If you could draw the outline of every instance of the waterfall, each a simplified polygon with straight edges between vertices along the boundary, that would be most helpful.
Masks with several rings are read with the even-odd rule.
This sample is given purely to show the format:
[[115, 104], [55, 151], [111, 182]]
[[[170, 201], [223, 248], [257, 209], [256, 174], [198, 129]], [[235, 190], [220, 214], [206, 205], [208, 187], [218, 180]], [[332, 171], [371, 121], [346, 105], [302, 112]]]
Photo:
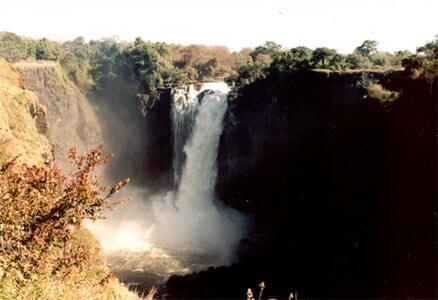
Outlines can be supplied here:
[[[134, 199], [119, 207], [114, 211], [107, 214], [107, 219], [95, 223], [87, 222], [87, 226], [100, 240], [106, 252], [124, 256], [128, 253], [147, 253], [155, 263], [166, 270], [159, 273], [168, 274], [187, 269], [182, 267], [175, 267], [175, 261], [186, 256], [206, 257], [208, 261], [205, 265], [222, 265], [232, 262], [237, 245], [246, 231], [246, 220], [241, 214], [216, 200], [214, 191], [217, 174], [217, 159], [219, 140], [222, 133], [224, 116], [227, 109], [227, 99], [228, 87], [224, 82], [204, 84], [197, 89], [193, 86], [175, 90], [172, 105], [173, 139], [174, 147], [173, 151], [174, 183], [167, 192], [150, 195], [146, 188], [142, 190], [128, 187], [120, 192]], [[118, 266], [120, 261], [115, 255], [113, 263]], [[144, 255], [131, 261], [139, 262]], [[193, 262], [186, 262], [192, 267]], [[124, 254], [117, 254], [120, 250]]]
[[232, 209], [223, 206], [215, 200], [214, 190], [217, 174], [217, 168], [216, 164], [219, 140], [223, 127], [223, 120], [227, 107], [227, 98], [228, 88], [225, 83], [204, 84], [197, 92], [193, 87], [183, 90], [178, 90], [174, 93], [172, 112], [174, 139], [174, 170], [175, 188], [160, 199], [156, 199], [153, 204], [153, 209], [156, 221], [153, 238], [162, 243], [183, 249], [207, 253], [218, 256], [222, 263], [229, 261], [234, 249], [244, 232], [244, 221], [242, 216]]
[[178, 187], [182, 170], [186, 157], [183, 148], [190, 134], [194, 121], [197, 110], [197, 93], [193, 85], [191, 85], [186, 88], [179, 88], [174, 91], [172, 107], [171, 111], [173, 136], [173, 172], [174, 190]]

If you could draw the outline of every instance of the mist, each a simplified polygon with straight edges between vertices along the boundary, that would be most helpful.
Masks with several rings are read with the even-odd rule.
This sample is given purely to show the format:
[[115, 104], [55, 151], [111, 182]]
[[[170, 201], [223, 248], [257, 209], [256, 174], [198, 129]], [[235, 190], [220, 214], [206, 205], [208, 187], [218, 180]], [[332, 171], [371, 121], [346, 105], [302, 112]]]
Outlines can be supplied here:
[[97, 237], [105, 253], [110, 253], [117, 251], [133, 251], [131, 252], [148, 251], [151, 249], [150, 236], [153, 229], [153, 218], [150, 205], [147, 201], [148, 197], [148, 190], [129, 186], [124, 188], [122, 192], [118, 195], [117, 200], [125, 199], [127, 201], [118, 205], [112, 210], [106, 212], [105, 219], [92, 222], [88, 220], [85, 224], [90, 231]]
[[[88, 222], [87, 226], [100, 241], [105, 252], [112, 253], [119, 251], [144, 252], [160, 249], [170, 253], [193, 254], [209, 257], [209, 265], [224, 265], [234, 262], [236, 250], [240, 240], [244, 237], [247, 230], [247, 219], [237, 211], [222, 204], [216, 199], [214, 191], [217, 174], [216, 162], [220, 137], [222, 133], [224, 115], [227, 109], [227, 96], [228, 88], [224, 83], [214, 84], [206, 84], [197, 91], [192, 87], [185, 93], [175, 93], [172, 100], [174, 151], [173, 157], [174, 175], [174, 185], [157, 191], [149, 190], [146, 183], [143, 187], [136, 185], [128, 187], [118, 197], [129, 197], [130, 201], [121, 205], [107, 214], [106, 219], [94, 223]], [[191, 124], [186, 128], [178, 122], [187, 119], [183, 114], [190, 114]], [[176, 137], [181, 133], [185, 138]], [[180, 105], [183, 100], [186, 105]]]
[[[214, 86], [208, 88], [223, 88], [216, 91], [208, 90], [202, 99], [192, 98], [192, 105], [198, 105], [196, 101], [202, 101], [199, 105], [190, 139], [184, 144], [185, 162], [180, 181], [176, 192], [170, 191], [165, 195], [153, 200], [153, 211], [158, 225], [153, 235], [160, 242], [182, 249], [207, 253], [218, 257], [220, 263], [229, 263], [232, 259], [235, 248], [245, 232], [245, 219], [236, 211], [220, 205], [213, 194], [217, 175], [216, 161], [220, 136], [222, 132], [224, 115], [227, 108], [226, 93], [226, 86]], [[178, 113], [185, 113], [181, 109]]]

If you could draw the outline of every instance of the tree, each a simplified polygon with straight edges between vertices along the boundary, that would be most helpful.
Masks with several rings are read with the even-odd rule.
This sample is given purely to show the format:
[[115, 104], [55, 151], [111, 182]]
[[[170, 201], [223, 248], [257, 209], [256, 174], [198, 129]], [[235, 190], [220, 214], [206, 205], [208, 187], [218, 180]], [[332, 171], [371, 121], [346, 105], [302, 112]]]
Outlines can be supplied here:
[[121, 83], [124, 85], [124, 91], [129, 90], [130, 83], [132, 75], [125, 58], [124, 50], [118, 41], [112, 38], [109, 38], [98, 41], [91, 41], [90, 45], [93, 49], [90, 55], [90, 68], [89, 72], [93, 80], [93, 86], [94, 92], [108, 91], [112, 96]]
[[258, 56], [263, 55], [271, 57], [272, 60], [274, 57], [282, 52], [282, 46], [276, 43], [271, 41], [267, 41], [264, 45], [256, 47], [250, 54], [251, 58], [252, 56], [253, 61], [256, 61]]
[[91, 46], [85, 43], [84, 37], [77, 37], [72, 41], [68, 41], [63, 43], [60, 50], [59, 61], [61, 65], [64, 69], [71, 80], [85, 93], [93, 84], [92, 78], [90, 74], [90, 67]]
[[362, 55], [366, 57], [370, 57], [372, 55], [377, 52], [377, 48], [378, 42], [373, 40], [365, 40], [365, 41], [353, 51], [356, 53]]
[[430, 42], [429, 42], [423, 46], [417, 48], [417, 54], [425, 56], [427, 60], [438, 60], [438, 35], [436, 35], [434, 40]]
[[288, 51], [284, 51], [276, 55], [270, 67], [271, 71], [277, 70], [282, 71], [294, 70], [299, 69], [309, 69], [311, 66], [312, 54], [314, 52], [310, 49], [302, 46], [298, 46], [300, 47], [293, 48]]
[[214, 74], [214, 70], [218, 65], [218, 58], [216, 57], [214, 57], [209, 59], [204, 63], [200, 63], [202, 64], [195, 65], [195, 67], [197, 70], [197, 79], [200, 80], [204, 79], [205, 78], [212, 77]]
[[347, 68], [345, 56], [338, 53], [335, 53], [331, 59], [329, 63], [329, 64], [328, 68], [334, 70], [343, 70]]
[[436, 35], [434, 41], [430, 42], [423, 46], [418, 48], [417, 52], [419, 56], [424, 56], [425, 60], [425, 77], [431, 80], [434, 78], [438, 77], [438, 35]]
[[411, 78], [416, 78], [422, 76], [427, 79], [432, 80], [438, 76], [438, 37], [434, 40], [422, 46], [417, 49], [417, 54], [407, 57], [402, 60], [402, 65]]
[[368, 57], [361, 55], [357, 53], [354, 53], [347, 55], [346, 60], [347, 68], [356, 69], [366, 69], [370, 68], [371, 64], [371, 63]]
[[57, 60], [59, 57], [59, 51], [57, 48], [56, 44], [52, 42], [45, 38], [43, 38], [37, 42], [36, 47], [35, 53], [37, 61], [38, 60]]
[[389, 65], [393, 55], [391, 53], [383, 52], [374, 52], [369, 58], [373, 66], [382, 67], [386, 67]]
[[319, 66], [325, 69], [327, 67], [330, 65], [331, 61], [333, 61], [336, 57], [338, 55], [336, 50], [334, 49], [330, 49], [325, 47], [321, 47], [315, 49], [312, 56], [312, 59], [314, 67], [318, 67]]
[[132, 65], [136, 79], [142, 83], [146, 92], [155, 92], [156, 89], [172, 78], [171, 74], [174, 74], [173, 66], [168, 58], [170, 51], [164, 43], [157, 43], [145, 42], [138, 38], [134, 44], [134, 45], [124, 50], [125, 56]]
[[298, 62], [309, 61], [312, 59], [312, 55], [313, 53], [312, 49], [303, 46], [300, 46], [290, 49], [290, 53], [292, 54], [294, 60]]
[[32, 50], [31, 44], [24, 39], [17, 35], [13, 33], [7, 32], [0, 32], [0, 57], [10, 62], [14, 62], [20, 60], [26, 59], [34, 54]]
[[390, 64], [391, 66], [400, 67], [403, 59], [412, 55], [413, 55], [413, 53], [407, 50], [403, 50], [405, 51], [396, 51], [390, 58]]
[[413, 79], [415, 79], [421, 76], [424, 72], [424, 68], [426, 64], [426, 62], [424, 58], [420, 56], [416, 55], [412, 55], [408, 57], [407, 57], [402, 60], [402, 65], [405, 69], [405, 72]]
[[310, 69], [312, 62], [313, 51], [308, 48], [303, 46], [299, 46], [291, 49], [288, 51], [282, 53], [275, 58], [272, 64], [272, 68], [277, 68], [281, 70], [306, 69]]

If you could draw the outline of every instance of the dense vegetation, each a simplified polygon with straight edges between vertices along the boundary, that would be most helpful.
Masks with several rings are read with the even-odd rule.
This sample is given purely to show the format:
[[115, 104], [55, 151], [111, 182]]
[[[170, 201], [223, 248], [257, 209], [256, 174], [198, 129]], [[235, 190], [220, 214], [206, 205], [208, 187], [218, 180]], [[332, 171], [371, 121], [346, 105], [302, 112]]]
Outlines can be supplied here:
[[121, 42], [114, 38], [103, 39], [98, 41], [93, 40], [87, 43], [80, 37], [68, 42], [61, 43], [50, 41], [46, 39], [36, 40], [21, 37], [9, 32], [1, 32], [0, 37], [0, 57], [10, 62], [16, 62], [22, 60], [52, 60], [60, 63], [74, 82], [84, 91], [89, 92], [102, 90], [114, 80], [133, 80], [142, 87], [143, 92], [153, 92], [158, 88], [168, 84], [176, 84], [184, 82], [210, 80], [216, 78], [223, 78], [232, 74], [238, 54], [229, 52], [227, 47], [195, 45], [185, 46], [148, 42], [138, 38], [132, 43]]
[[105, 299], [125, 299], [133, 296], [126, 290], [121, 290], [116, 281], [109, 272], [100, 257], [98, 244], [86, 230], [81, 228], [81, 223], [85, 218], [94, 220], [101, 217], [104, 209], [113, 206], [109, 201], [109, 197], [120, 189], [127, 181], [121, 181], [108, 192], [106, 188], [99, 185], [94, 170], [110, 158], [101, 156], [101, 148], [97, 148], [82, 156], [78, 155], [73, 148], [70, 153], [70, 158], [76, 170], [66, 176], [56, 167], [40, 167], [20, 164], [14, 159], [0, 165], [0, 229], [2, 234], [0, 241], [0, 299], [66, 299], [78, 298], [87, 299], [98, 297]]
[[138, 37], [132, 44], [111, 38], [86, 42], [80, 37], [68, 42], [60, 43], [45, 39], [35, 40], [21, 37], [9, 32], [1, 32], [0, 37], [0, 57], [12, 62], [28, 59], [33, 60], [50, 60], [59, 61], [70, 77], [83, 91], [89, 93], [101, 91], [113, 85], [115, 81], [124, 81], [128, 87], [138, 93], [154, 93], [159, 87], [183, 83], [226, 78], [238, 88], [272, 72], [302, 69], [354, 70], [390, 69], [405, 67], [417, 77], [420, 73], [437, 74], [437, 39], [417, 49], [416, 55], [405, 50], [392, 53], [378, 51], [376, 41], [366, 40], [350, 54], [341, 54], [334, 49], [319, 47], [313, 50], [303, 46], [286, 49], [280, 45], [270, 41], [253, 49], [245, 48], [238, 52], [230, 52], [226, 47], [195, 45], [186, 46], [144, 41]]
[[314, 50], [301, 46], [286, 50], [279, 45], [272, 42], [266, 42], [265, 45], [257, 47], [249, 53], [249, 58], [242, 63], [236, 66], [237, 74], [228, 78], [229, 83], [234, 84], [236, 90], [258, 79], [264, 78], [270, 74], [274, 73], [298, 70], [305, 70], [318, 69], [342, 71], [355, 70], [367, 71], [368, 70], [381, 70], [396, 69], [404, 67], [407, 72], [410, 73], [412, 78], [423, 76], [430, 79], [438, 75], [438, 38], [421, 47], [417, 48], [417, 53], [413, 54], [408, 51], [398, 51], [394, 53], [380, 52], [377, 49], [377, 41], [366, 40], [351, 53], [346, 55], [338, 53], [335, 49], [331, 49], [324, 47], [317, 48]]

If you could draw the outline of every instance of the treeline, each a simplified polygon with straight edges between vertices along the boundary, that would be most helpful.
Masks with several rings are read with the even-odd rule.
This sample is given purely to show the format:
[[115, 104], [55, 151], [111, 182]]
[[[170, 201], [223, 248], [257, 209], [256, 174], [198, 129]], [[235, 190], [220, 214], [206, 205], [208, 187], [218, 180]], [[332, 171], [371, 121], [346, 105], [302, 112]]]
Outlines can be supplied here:
[[366, 40], [350, 54], [341, 54], [334, 49], [320, 47], [313, 50], [303, 46], [286, 49], [280, 45], [270, 41], [253, 49], [245, 48], [238, 52], [230, 52], [226, 47], [197, 45], [186, 46], [145, 41], [138, 37], [133, 43], [110, 38], [86, 42], [80, 37], [68, 42], [59, 43], [44, 38], [37, 40], [21, 37], [9, 32], [1, 32], [0, 37], [0, 57], [12, 62], [23, 60], [49, 60], [58, 61], [72, 80], [85, 92], [98, 92], [109, 88], [117, 81], [124, 81], [132, 83], [143, 93], [152, 93], [160, 87], [198, 81], [225, 79], [234, 85], [236, 89], [273, 72], [293, 71], [299, 69], [360, 70], [391, 69], [404, 67], [414, 75], [437, 76], [437, 52], [438, 39], [418, 48], [415, 54], [408, 51], [399, 51], [392, 53], [378, 51], [376, 41]]
[[15, 62], [23, 60], [43, 60], [58, 61], [72, 80], [84, 91], [89, 92], [102, 90], [115, 80], [126, 80], [126, 76], [142, 86], [144, 92], [154, 92], [157, 88], [168, 85], [197, 81], [205, 81], [228, 77], [234, 74], [238, 53], [232, 53], [224, 46], [213, 46], [195, 45], [185, 46], [145, 41], [138, 37], [133, 43], [124, 42], [114, 38], [108, 38], [86, 42], [81, 36], [73, 40], [61, 43], [48, 40], [44, 38], [39, 40], [25, 38], [9, 32], [1, 32], [0, 37], [0, 57], [10, 62]]
[[414, 77], [424, 76], [429, 78], [436, 77], [438, 73], [438, 38], [418, 48], [415, 54], [408, 51], [398, 51], [393, 53], [385, 52], [379, 52], [377, 48], [377, 41], [367, 40], [360, 45], [350, 54], [342, 54], [333, 49], [322, 47], [313, 50], [303, 46], [296, 47], [291, 49], [285, 49], [280, 45], [273, 42], [266, 42], [264, 45], [257, 47], [253, 50], [247, 50], [247, 56], [243, 56], [244, 60], [238, 61], [236, 68], [236, 74], [228, 78], [228, 82], [233, 84], [236, 90], [241, 87], [260, 78], [264, 78], [273, 72], [284, 72], [298, 70], [305, 70], [318, 69], [342, 71], [355, 70], [385, 70], [390, 69], [403, 68]]

